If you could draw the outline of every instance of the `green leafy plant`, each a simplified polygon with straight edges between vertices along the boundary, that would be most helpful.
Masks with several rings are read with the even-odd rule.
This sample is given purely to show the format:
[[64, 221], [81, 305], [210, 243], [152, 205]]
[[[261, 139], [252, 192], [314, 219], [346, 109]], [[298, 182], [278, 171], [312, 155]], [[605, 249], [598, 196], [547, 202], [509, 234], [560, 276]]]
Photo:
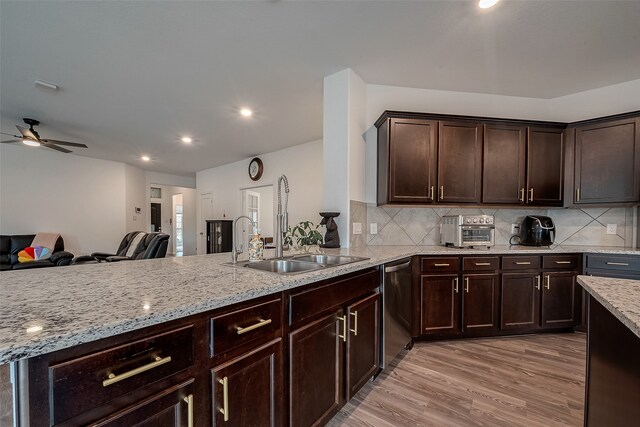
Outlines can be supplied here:
[[297, 247], [302, 248], [314, 245], [320, 245], [323, 241], [322, 234], [318, 231], [319, 225], [315, 225], [310, 221], [303, 221], [293, 227], [289, 227], [284, 238], [284, 244], [290, 245], [294, 245], [294, 240]]

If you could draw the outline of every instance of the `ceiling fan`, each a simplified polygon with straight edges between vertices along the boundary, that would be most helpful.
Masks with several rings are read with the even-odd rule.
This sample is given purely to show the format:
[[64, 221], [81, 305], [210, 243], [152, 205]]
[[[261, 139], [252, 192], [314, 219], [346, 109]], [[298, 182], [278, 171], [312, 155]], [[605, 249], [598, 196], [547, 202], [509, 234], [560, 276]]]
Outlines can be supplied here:
[[89, 148], [84, 144], [58, 140], [41, 138], [38, 132], [33, 128], [41, 123], [37, 120], [28, 118], [23, 118], [24, 123], [30, 126], [28, 129], [22, 126], [16, 125], [21, 135], [17, 135], [0, 132], [3, 134], [12, 136], [19, 139], [0, 141], [0, 143], [8, 143], [21, 142], [29, 146], [42, 146], [65, 153], [69, 153], [73, 151], [59, 146], [61, 145], [76, 147]]

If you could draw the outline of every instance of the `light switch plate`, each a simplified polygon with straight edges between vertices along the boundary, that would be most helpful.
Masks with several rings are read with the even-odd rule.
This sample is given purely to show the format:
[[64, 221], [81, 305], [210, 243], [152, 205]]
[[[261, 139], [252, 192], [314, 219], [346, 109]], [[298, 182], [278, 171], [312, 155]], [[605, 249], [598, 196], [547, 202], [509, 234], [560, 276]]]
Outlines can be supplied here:
[[376, 223], [370, 223], [370, 234], [372, 235], [376, 235], [378, 232], [378, 224]]
[[362, 233], [362, 223], [355, 223], [354, 221], [353, 226], [353, 234], [356, 235], [361, 235]]
[[617, 224], [607, 224], [607, 234], [611, 234], [612, 235], [617, 234]]

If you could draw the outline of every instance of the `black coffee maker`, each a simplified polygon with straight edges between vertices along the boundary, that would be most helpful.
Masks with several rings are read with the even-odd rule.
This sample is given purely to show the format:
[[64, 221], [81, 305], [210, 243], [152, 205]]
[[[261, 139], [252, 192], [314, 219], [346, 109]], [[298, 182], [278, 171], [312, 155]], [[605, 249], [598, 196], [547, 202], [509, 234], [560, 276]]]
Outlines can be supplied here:
[[520, 244], [528, 246], [549, 246], [554, 243], [555, 235], [555, 226], [552, 219], [546, 216], [528, 215], [524, 219], [520, 226]]

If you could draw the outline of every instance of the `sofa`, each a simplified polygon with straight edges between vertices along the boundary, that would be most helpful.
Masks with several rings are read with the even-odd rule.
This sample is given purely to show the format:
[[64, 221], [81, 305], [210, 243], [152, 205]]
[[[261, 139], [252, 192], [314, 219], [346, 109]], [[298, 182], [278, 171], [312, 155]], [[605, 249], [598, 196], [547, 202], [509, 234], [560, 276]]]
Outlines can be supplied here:
[[36, 234], [29, 234], [27, 235], [0, 235], [0, 271], [11, 270], [15, 270], [50, 267], [70, 265], [74, 255], [64, 250], [64, 239], [60, 236], [57, 240], [53, 249], [51, 257], [47, 259], [20, 263], [18, 260], [18, 253], [32, 244]]

